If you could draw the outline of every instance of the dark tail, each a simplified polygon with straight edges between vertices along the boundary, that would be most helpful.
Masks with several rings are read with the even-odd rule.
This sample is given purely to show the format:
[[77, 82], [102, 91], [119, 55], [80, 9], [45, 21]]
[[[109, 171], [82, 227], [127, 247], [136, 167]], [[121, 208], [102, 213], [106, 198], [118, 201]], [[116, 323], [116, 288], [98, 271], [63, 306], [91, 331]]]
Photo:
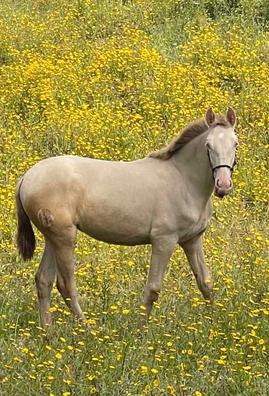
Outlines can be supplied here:
[[17, 246], [18, 250], [24, 261], [29, 260], [33, 257], [34, 251], [36, 246], [36, 242], [35, 237], [32, 226], [30, 220], [23, 207], [20, 197], [20, 190], [21, 184], [23, 179], [22, 178], [18, 184], [15, 199], [16, 197], [17, 215], [18, 222], [17, 233]]

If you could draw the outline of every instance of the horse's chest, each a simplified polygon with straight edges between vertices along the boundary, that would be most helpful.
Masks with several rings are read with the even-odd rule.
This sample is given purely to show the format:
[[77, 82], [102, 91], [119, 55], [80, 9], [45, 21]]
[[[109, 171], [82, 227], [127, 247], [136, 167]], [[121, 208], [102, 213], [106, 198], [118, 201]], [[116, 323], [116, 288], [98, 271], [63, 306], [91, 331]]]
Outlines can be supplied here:
[[188, 240], [200, 234], [205, 231], [208, 226], [209, 222], [211, 218], [212, 214], [211, 204], [209, 204], [206, 209], [200, 212], [186, 212], [181, 214], [178, 219], [178, 232], [179, 242]]

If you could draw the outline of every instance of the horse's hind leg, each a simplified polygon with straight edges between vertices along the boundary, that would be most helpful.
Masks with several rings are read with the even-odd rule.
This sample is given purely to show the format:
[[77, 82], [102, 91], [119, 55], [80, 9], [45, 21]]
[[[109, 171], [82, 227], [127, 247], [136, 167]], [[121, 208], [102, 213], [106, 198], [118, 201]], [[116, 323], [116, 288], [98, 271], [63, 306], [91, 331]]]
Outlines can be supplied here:
[[63, 233], [60, 238], [54, 240], [54, 251], [56, 260], [57, 272], [57, 287], [58, 289], [72, 313], [78, 318], [83, 318], [83, 313], [79, 304], [78, 300], [78, 296], [76, 287], [74, 275], [74, 245], [76, 233], [76, 229], [74, 225], [66, 229]]
[[52, 247], [49, 242], [45, 239], [45, 247], [42, 259], [39, 267], [35, 277], [36, 284], [38, 297], [39, 307], [40, 320], [42, 328], [46, 328], [51, 325], [51, 313], [49, 312], [50, 306], [50, 298], [51, 292], [55, 278], [56, 272], [56, 267]]
[[181, 245], [188, 259], [191, 268], [195, 276], [198, 287], [203, 295], [205, 299], [207, 299], [213, 302], [212, 286], [209, 271], [205, 263], [204, 256], [203, 244], [202, 235], [199, 236]]
[[62, 276], [61, 274], [61, 270], [58, 270], [57, 274], [57, 278], [56, 285], [58, 290], [62, 296], [66, 304], [73, 314], [78, 318], [83, 318], [84, 316], [78, 301], [78, 296], [77, 294], [75, 282], [73, 278], [74, 278], [74, 273], [70, 278], [70, 274], [68, 280], [66, 275]]

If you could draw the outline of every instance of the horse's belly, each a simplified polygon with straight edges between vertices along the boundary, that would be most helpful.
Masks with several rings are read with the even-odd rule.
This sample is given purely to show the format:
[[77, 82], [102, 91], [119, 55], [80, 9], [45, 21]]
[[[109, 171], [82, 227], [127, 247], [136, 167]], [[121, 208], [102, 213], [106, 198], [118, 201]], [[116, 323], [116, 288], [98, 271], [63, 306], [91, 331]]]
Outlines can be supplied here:
[[87, 213], [81, 213], [79, 217], [77, 225], [79, 230], [98, 240], [114, 244], [133, 245], [145, 244], [149, 243], [149, 235], [150, 223], [142, 214], [136, 213], [136, 216], [119, 210], [117, 213], [113, 213], [108, 210], [92, 210]]
[[99, 227], [92, 225], [86, 225], [84, 224], [80, 225], [79, 223], [78, 228], [79, 230], [96, 239], [102, 241], [113, 244], [128, 245], [130, 246], [135, 245], [147, 244], [150, 243], [149, 236], [144, 233], [135, 232], [126, 230], [125, 231], [118, 229], [118, 230], [113, 227], [112, 229], [108, 227], [108, 228]]

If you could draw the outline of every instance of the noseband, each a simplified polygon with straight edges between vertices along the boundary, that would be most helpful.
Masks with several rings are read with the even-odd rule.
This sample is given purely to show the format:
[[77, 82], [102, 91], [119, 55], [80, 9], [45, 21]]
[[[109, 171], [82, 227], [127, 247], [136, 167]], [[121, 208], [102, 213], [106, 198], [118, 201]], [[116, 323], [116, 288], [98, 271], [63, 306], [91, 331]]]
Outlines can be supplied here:
[[236, 164], [236, 158], [235, 158], [232, 166], [226, 164], [216, 165], [218, 166], [213, 166], [210, 155], [209, 151], [207, 148], [207, 153], [210, 165], [210, 167], [212, 171], [213, 179], [214, 177], [214, 173], [216, 169], [222, 168], [226, 168], [230, 169], [232, 175], [234, 168], [234, 167]]

